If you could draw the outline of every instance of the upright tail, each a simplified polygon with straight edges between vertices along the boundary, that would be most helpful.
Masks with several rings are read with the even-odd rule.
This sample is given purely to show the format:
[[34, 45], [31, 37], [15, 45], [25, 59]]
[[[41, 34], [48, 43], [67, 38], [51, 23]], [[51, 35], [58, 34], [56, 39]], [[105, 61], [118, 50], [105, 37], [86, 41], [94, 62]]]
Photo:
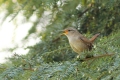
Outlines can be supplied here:
[[90, 41], [92, 44], [95, 40], [100, 34], [101, 33], [98, 33], [94, 35], [90, 40]]

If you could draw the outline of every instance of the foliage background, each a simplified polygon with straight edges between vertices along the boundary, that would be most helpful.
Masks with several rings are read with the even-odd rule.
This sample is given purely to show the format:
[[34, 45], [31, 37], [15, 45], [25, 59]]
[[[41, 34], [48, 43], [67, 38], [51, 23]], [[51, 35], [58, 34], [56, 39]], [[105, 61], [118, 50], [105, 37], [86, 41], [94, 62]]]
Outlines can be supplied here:
[[[32, 27], [29, 31], [28, 33], [29, 33], [25, 38], [25, 40], [29, 39], [30, 35], [34, 34], [38, 37], [40, 37], [41, 41], [33, 46], [29, 46], [25, 49], [29, 49], [29, 50], [28, 54], [24, 55], [20, 55], [16, 54], [15, 53], [13, 57], [9, 58], [9, 61], [3, 64], [0, 64], [0, 80], [119, 80], [120, 78], [120, 44], [120, 37], [119, 39], [120, 31], [119, 33], [120, 27], [119, 28], [120, 21], [120, 13], [120, 1], [118, 0], [1, 0], [0, 3], [1, 6], [5, 6], [7, 13], [3, 21], [9, 16], [12, 16], [11, 22], [16, 17], [18, 13], [22, 12], [26, 18], [27, 22], [33, 14], [37, 16], [37, 18]], [[72, 51], [69, 45], [66, 37], [62, 36], [60, 36], [60, 34], [59, 30], [61, 30], [68, 26], [72, 26], [77, 28], [81, 33], [86, 34], [87, 37], [91, 37], [94, 34], [100, 32], [101, 36], [99, 37], [94, 45], [94, 49], [92, 51], [86, 52], [82, 52], [80, 58], [84, 59], [85, 55], [88, 54], [92, 54], [95, 56], [103, 55], [107, 55], [107, 56], [95, 58], [93, 59], [81, 61], [80, 62], [78, 58], [76, 58], [77, 54]], [[41, 32], [36, 31], [39, 27], [42, 29]], [[44, 25], [40, 25], [38, 24], [43, 23]], [[112, 55], [109, 54], [114, 54]]]

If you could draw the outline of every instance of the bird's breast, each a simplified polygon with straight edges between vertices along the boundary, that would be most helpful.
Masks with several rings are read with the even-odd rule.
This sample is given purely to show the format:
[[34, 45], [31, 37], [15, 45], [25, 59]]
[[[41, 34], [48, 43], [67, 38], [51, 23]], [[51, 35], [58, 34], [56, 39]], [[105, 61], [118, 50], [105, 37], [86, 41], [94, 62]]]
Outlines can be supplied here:
[[77, 53], [79, 53], [87, 49], [88, 48], [86, 44], [84, 44], [84, 42], [82, 40], [75, 38], [71, 39], [69, 39], [69, 42], [72, 49]]

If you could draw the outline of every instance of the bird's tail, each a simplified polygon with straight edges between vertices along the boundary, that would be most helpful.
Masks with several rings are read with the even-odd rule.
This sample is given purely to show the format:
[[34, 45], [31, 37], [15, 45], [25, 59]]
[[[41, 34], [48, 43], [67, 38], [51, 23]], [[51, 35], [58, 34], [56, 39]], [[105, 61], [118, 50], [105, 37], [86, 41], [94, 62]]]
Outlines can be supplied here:
[[92, 44], [95, 40], [100, 34], [101, 33], [98, 33], [94, 35], [90, 40], [90, 41]]

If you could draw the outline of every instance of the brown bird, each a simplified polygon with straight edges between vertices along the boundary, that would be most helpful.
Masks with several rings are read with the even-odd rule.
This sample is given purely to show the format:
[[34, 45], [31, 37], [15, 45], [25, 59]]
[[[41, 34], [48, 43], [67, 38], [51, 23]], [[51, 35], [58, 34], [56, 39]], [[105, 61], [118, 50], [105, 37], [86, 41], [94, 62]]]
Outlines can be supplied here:
[[72, 27], [69, 27], [63, 30], [65, 32], [62, 34], [66, 35], [69, 41], [69, 43], [70, 45], [73, 50], [74, 51], [79, 54], [80, 54], [80, 52], [87, 50], [91, 50], [93, 46], [93, 43], [97, 37], [98, 37], [100, 33], [96, 34], [90, 39], [88, 39], [82, 35], [82, 34], [78, 32], [78, 30]]

